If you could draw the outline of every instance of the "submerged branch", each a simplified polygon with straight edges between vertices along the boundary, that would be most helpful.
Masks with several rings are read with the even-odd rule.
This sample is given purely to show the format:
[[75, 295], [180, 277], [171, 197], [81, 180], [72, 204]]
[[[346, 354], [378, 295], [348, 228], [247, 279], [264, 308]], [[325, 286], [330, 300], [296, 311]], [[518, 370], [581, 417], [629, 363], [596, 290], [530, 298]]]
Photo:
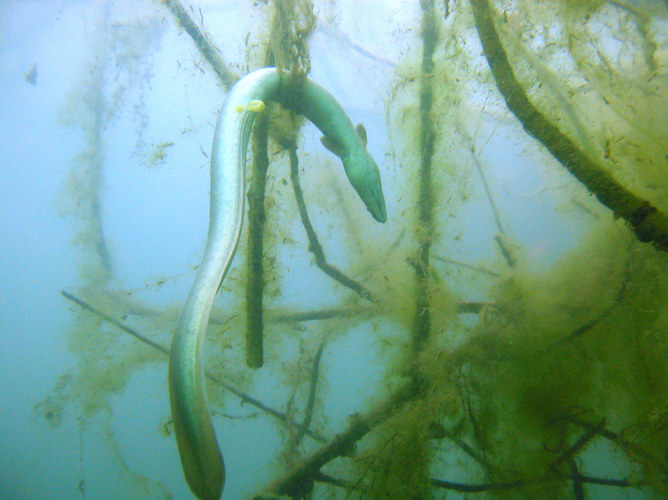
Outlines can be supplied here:
[[474, 484], [461, 483], [431, 478], [430, 483], [435, 486], [445, 489], [462, 492], [469, 492], [469, 493], [500, 490], [512, 489], [522, 487], [532, 483], [541, 482], [538, 480], [521, 480], [504, 483], [496, 483]]
[[495, 277], [499, 277], [502, 275], [495, 272], [487, 269], [480, 266], [476, 266], [455, 260], [439, 256], [434, 256], [434, 258], [442, 262], [446, 263], [451, 264], [475, 271]]
[[[295, 312], [269, 315], [267, 322], [286, 323], [294, 323], [312, 321], [317, 321], [333, 319], [358, 317], [362, 319], [374, 317], [380, 314], [380, 309], [372, 307], [358, 307], [354, 308], [331, 308], [300, 312]], [[477, 301], [458, 301], [456, 305], [456, 311], [460, 314], [477, 314], [481, 312], [484, 307], [494, 307], [495, 303], [491, 302]], [[220, 323], [220, 321], [215, 319], [211, 321]]]
[[165, 4], [176, 18], [179, 24], [191, 37], [200, 52], [212, 67], [226, 90], [230, 88], [239, 78], [224, 62], [221, 57], [218, 50], [209, 39], [199, 28], [195, 22], [178, 0], [161, 0]]
[[[574, 495], [577, 500], [584, 498], [584, 484], [593, 484], [601, 486], [618, 487], [639, 487], [646, 483], [639, 481], [633, 481], [629, 479], [609, 479], [583, 475], [575, 472], [569, 474], [554, 476], [550, 475], [534, 478], [505, 482], [476, 484], [455, 482], [433, 478], [428, 479], [431, 485], [443, 489], [467, 493], [475, 493], [508, 490], [520, 488], [535, 484], [553, 482], [557, 479], [573, 481]], [[313, 476], [313, 481], [325, 483], [350, 490], [355, 489], [356, 485], [350, 482], [321, 473], [317, 473]], [[257, 496], [254, 500], [278, 500], [278, 496]]]
[[552, 123], [532, 105], [524, 90], [516, 79], [494, 25], [489, 0], [471, 0], [476, 27], [482, 44], [484, 53], [496, 82], [497, 87], [504, 98], [510, 111], [514, 114], [528, 133], [546, 147], [561, 164], [607, 207], [611, 209], [616, 217], [621, 217], [626, 220], [640, 242], [653, 242], [657, 248], [668, 252], [668, 216], [646, 201], [638, 197], [621, 185], [605, 170], [582, 151]]
[[489, 470], [489, 465], [485, 459], [472, 447], [464, 441], [458, 437], [454, 435], [448, 435], [447, 438], [463, 451], [476, 461], [479, 465], [485, 469]]
[[607, 307], [596, 317], [571, 332], [563, 339], [555, 342], [548, 346], [548, 349], [565, 344], [581, 336], [592, 329], [611, 314], [620, 303], [624, 297], [626, 291], [627, 285], [631, 278], [631, 273], [630, 269], [631, 261], [631, 257], [627, 261], [624, 275], [615, 298], [608, 307]]
[[591, 431], [598, 435], [602, 436], [618, 445], [631, 457], [642, 462], [651, 464], [656, 467], [664, 474], [668, 474], [668, 464], [665, 459], [657, 457], [651, 454], [638, 445], [629, 441], [623, 437], [622, 433], [617, 433], [608, 429], [604, 426], [598, 427], [597, 425], [582, 419], [575, 416], [568, 417], [570, 422], [583, 428]]
[[269, 162], [267, 150], [268, 144], [268, 125], [266, 116], [262, 113], [257, 119], [254, 127], [252, 144], [253, 152], [253, 163], [252, 176], [248, 193], [248, 214], [249, 224], [247, 254], [246, 311], [246, 362], [249, 367], [258, 368], [263, 365], [263, 306], [264, 284], [263, 259], [264, 226], [266, 217], [264, 208], [266, 179]]
[[334, 308], [281, 314], [269, 319], [269, 321], [279, 322], [301, 322], [342, 318], [348, 318], [358, 316], [364, 318], [373, 316], [379, 313], [377, 309], [370, 307], [364, 308]]
[[[428, 478], [429, 483], [433, 486], [438, 488], [466, 493], [475, 493], [508, 490], [516, 489], [535, 484], [551, 482], [558, 480], [569, 480], [573, 482], [576, 499], [584, 498], [584, 483], [613, 487], [635, 487], [642, 486], [645, 482], [626, 479], [609, 479], [583, 475], [576, 472], [563, 475], [546, 475], [541, 477], [505, 482], [496, 482], [476, 484], [450, 481], [433, 478]], [[350, 490], [356, 489], [357, 485], [349, 481], [336, 478], [324, 473], [319, 472], [314, 474], [312, 479], [317, 482], [325, 483]], [[271, 494], [267, 496], [256, 496], [254, 500], [274, 500], [280, 497]]]
[[[429, 479], [432, 485], [446, 489], [463, 492], [468, 492], [472, 493], [479, 492], [503, 490], [514, 489], [538, 483], [551, 482], [555, 480], [555, 476], [549, 475], [543, 477], [500, 483], [470, 484], [447, 481], [436, 479]], [[640, 486], [645, 483], [638, 481], [633, 481], [626, 479], [611, 479], [580, 475], [581, 474], [566, 474], [556, 476], [559, 479], [571, 480], [578, 483], [584, 483], [616, 487], [635, 487]]]
[[469, 137], [467, 133], [464, 131], [464, 127], [461, 127], [460, 133], [465, 139], [468, 144], [467, 149], [470, 151], [473, 163], [481, 180], [485, 194], [491, 208], [498, 231], [498, 235], [494, 239], [499, 247], [502, 255], [510, 268], [514, 268], [516, 264], [516, 260], [513, 256], [511, 251], [505, 240], [505, 233], [499, 212], [495, 202], [480, 160], [475, 150], [475, 140]]
[[[169, 354], [169, 349], [154, 341], [144, 335], [120, 322], [79, 298], [71, 294], [64, 290], [61, 290], [61, 295], [79, 306], [83, 309], [97, 316], [103, 320], [113, 325], [151, 347], [168, 356]], [[299, 427], [296, 423], [289, 421], [286, 414], [268, 406], [256, 399], [239, 390], [206, 371], [205, 375], [208, 380], [232, 393], [243, 401], [255, 407], [273, 417], [279, 420], [286, 425], [292, 427]], [[314, 439], [321, 442], [326, 442], [325, 438], [311, 430], [306, 430], [305, 433]]]
[[331, 265], [327, 262], [321, 245], [310, 220], [304, 200], [299, 178], [299, 174], [298, 159], [296, 151], [296, 146], [293, 144], [288, 147], [290, 159], [290, 175], [297, 204], [301, 220], [306, 232], [309, 243], [309, 250], [314, 255], [316, 265], [326, 274], [343, 285], [349, 288], [355, 292], [361, 297], [375, 303], [379, 301], [374, 294], [361, 284], [346, 275], [337, 268]]
[[495, 304], [491, 302], [473, 301], [458, 301], [456, 307], [457, 313], [462, 314], [477, 314], [481, 312], [483, 308], [488, 307], [495, 306]]
[[97, 316], [107, 322], [127, 333], [144, 343], [168, 356], [169, 354], [169, 349], [154, 341], [135, 330], [123, 324], [117, 320], [97, 309], [88, 303], [64, 290], [61, 290], [61, 295], [65, 298], [73, 302], [85, 310]]
[[580, 474], [577, 464], [573, 456], [570, 456], [567, 460], [571, 476], [575, 479], [573, 479], [573, 494], [576, 500], [585, 500], [586, 496], [583, 481], [579, 480]]
[[494, 236], [494, 240], [497, 244], [503, 256], [507, 263], [510, 268], [514, 268], [516, 264], [516, 260], [512, 253], [510, 247], [503, 236], [503, 234], [498, 234]]
[[[431, 319], [429, 275], [429, 259], [434, 230], [433, 225], [433, 212], [434, 198], [432, 182], [432, 165], [435, 138], [432, 119], [434, 64], [433, 56], [439, 36], [433, 0], [421, 2], [422, 10], [421, 32], [423, 46], [420, 89], [419, 90], [419, 109], [420, 121], [418, 142], [420, 149], [418, 208], [416, 231], [418, 239], [418, 254], [415, 269], [415, 274], [417, 295], [412, 330], [413, 356], [420, 351], [428, 339], [431, 328]], [[421, 392], [424, 384], [423, 376], [413, 372], [414, 391]]]
[[571, 446], [561, 455], [550, 464], [550, 468], [555, 468], [565, 461], [571, 460], [577, 454], [604, 428], [606, 422], [603, 418], [599, 423], [585, 430], [584, 434]]
[[315, 402], [320, 363], [325, 345], [325, 340], [323, 340], [314, 358], [311, 373], [309, 394], [305, 411], [304, 419], [301, 425], [299, 426], [297, 434], [295, 437], [295, 444], [298, 445], [302, 440], [305, 432], [310, 426], [315, 406]]
[[497, 208], [490, 188], [479, 158], [474, 149], [473, 143], [471, 143], [470, 150], [474, 165], [483, 185], [484, 190], [489, 203], [492, 210], [499, 233], [505, 234], [501, 220], [501, 218]]
[[266, 493], [253, 497], [257, 499], [271, 497], [271, 495], [287, 495], [294, 498], [301, 498], [311, 490], [314, 482], [319, 476], [321, 467], [338, 457], [348, 455], [356, 443], [375, 427], [384, 421], [405, 403], [413, 397], [414, 393], [411, 385], [407, 385], [399, 390], [386, 401], [367, 414], [354, 417], [350, 426], [342, 433], [323, 446], [266, 489]]

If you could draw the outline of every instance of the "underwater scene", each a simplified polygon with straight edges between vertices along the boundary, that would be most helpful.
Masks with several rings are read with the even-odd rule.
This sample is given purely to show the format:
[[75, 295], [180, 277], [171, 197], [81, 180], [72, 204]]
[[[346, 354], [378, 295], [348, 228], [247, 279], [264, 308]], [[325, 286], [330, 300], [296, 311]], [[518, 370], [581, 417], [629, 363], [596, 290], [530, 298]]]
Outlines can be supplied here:
[[0, 382], [0, 499], [668, 499], [668, 2], [661, 0], [7, 0], [0, 4]]

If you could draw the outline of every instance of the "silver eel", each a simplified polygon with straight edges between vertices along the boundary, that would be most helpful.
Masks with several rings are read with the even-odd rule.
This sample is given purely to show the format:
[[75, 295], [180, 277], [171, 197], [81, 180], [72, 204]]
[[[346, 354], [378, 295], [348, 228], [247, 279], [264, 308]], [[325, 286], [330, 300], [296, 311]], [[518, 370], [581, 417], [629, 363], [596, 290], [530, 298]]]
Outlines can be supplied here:
[[323, 132], [323, 144], [340, 157], [349, 180], [374, 218], [380, 222], [386, 222], [386, 210], [378, 168], [366, 148], [366, 134], [360, 125], [356, 128], [331, 94], [306, 77], [296, 84], [290, 82], [289, 74], [271, 67], [252, 72], [237, 82], [227, 95], [219, 115], [214, 136], [211, 162], [210, 219], [206, 248], [172, 342], [169, 363], [169, 391], [173, 423], [184, 474], [193, 493], [201, 500], [215, 500], [221, 497], [225, 480], [225, 468], [208, 409], [202, 354], [205, 334], [214, 297], [231, 264], [239, 241], [244, 214], [246, 152], [250, 134], [256, 114], [263, 109], [265, 101], [276, 101], [304, 115]]

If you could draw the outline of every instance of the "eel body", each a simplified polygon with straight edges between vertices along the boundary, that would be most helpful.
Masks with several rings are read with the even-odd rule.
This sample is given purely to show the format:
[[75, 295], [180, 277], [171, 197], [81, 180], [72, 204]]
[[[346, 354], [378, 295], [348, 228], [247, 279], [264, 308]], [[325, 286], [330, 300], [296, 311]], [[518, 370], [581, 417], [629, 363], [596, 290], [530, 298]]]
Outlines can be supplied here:
[[349, 180], [374, 218], [380, 222], [386, 221], [386, 210], [377, 166], [366, 149], [366, 138], [361, 127], [355, 128], [337, 101], [323, 88], [306, 78], [296, 84], [291, 84], [287, 73], [269, 67], [252, 73], [237, 82], [228, 94], [219, 115], [214, 137], [211, 162], [210, 219], [206, 248], [172, 342], [169, 363], [169, 391], [173, 423], [184, 474], [193, 493], [201, 500], [220, 499], [225, 479], [225, 467], [208, 410], [202, 353], [205, 334], [214, 297], [229, 268], [239, 241], [244, 212], [246, 151], [255, 114], [264, 108], [264, 101], [276, 101], [304, 115], [324, 133], [323, 143], [340, 157]]

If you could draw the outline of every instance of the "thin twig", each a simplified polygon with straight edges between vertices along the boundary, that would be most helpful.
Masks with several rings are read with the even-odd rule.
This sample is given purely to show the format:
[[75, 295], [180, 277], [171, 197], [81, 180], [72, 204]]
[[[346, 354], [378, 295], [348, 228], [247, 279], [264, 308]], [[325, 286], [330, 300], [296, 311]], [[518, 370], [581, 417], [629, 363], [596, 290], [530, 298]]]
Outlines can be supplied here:
[[475, 271], [489, 275], [495, 277], [500, 277], [500, 274], [490, 270], [484, 268], [480, 266], [474, 266], [466, 263], [451, 259], [435, 255], [434, 258], [439, 261], [451, 264], [469, 269]]
[[478, 420], [473, 409], [470, 395], [468, 388], [467, 379], [462, 377], [456, 384], [465, 412], [471, 424], [473, 435], [481, 454], [471, 455], [488, 473], [492, 473], [492, 467], [487, 458], [485, 452], [487, 448], [484, 441], [478, 424]]
[[133, 336], [142, 342], [150, 346], [166, 355], [169, 355], [169, 349], [154, 341], [131, 328], [126, 326], [117, 320], [93, 307], [93, 306], [64, 290], [61, 290], [61, 295], [67, 299], [75, 303], [85, 310], [99, 317], [105, 321], [115, 326], [125, 332]]
[[357, 316], [362, 317], [370, 317], [379, 313], [377, 308], [368, 307], [366, 308], [332, 308], [319, 310], [289, 313], [285, 313], [271, 317], [267, 320], [281, 323], [288, 322], [301, 322], [353, 317]]
[[431, 478], [430, 483], [434, 486], [455, 491], [475, 493], [473, 492], [479, 492], [501, 490], [518, 488], [529, 484], [543, 481], [541, 480], [521, 480], [503, 483], [470, 484], [454, 482]]
[[605, 424], [605, 419], [603, 419], [597, 424], [587, 429], [582, 436], [561, 455], [550, 464], [550, 468], [556, 469], [561, 463], [570, 459], [574, 456], [590, 442], [592, 438], [600, 432], [600, 430], [604, 428]]
[[456, 306], [457, 313], [462, 314], [477, 314], [481, 312], [483, 308], [492, 306], [496, 305], [492, 302], [472, 301], [459, 301]]
[[319, 368], [325, 344], [325, 340], [323, 340], [318, 349], [313, 361], [310, 380], [310, 388], [303, 422], [299, 427], [295, 439], [295, 445], [299, 445], [303, 438], [305, 432], [310, 426], [315, 405], [315, 399], [317, 387], [317, 383], [319, 374]]
[[[169, 354], [169, 349], [155, 342], [149, 338], [106, 314], [79, 298], [71, 294], [64, 290], [61, 290], [61, 295], [67, 299], [75, 303], [85, 310], [97, 316], [127, 333], [149, 346], [168, 356]], [[288, 421], [286, 414], [270, 407], [256, 399], [239, 390], [206, 371], [206, 378], [215, 384], [227, 390], [245, 402], [261, 410], [291, 427], [296, 427], [295, 423]], [[326, 442], [325, 438], [311, 430], [308, 430], [304, 432], [314, 439], [321, 442]]]
[[[582, 475], [575, 471], [568, 474], [560, 474], [556, 476], [549, 474], [539, 477], [506, 482], [474, 484], [456, 482], [432, 478], [427, 479], [431, 485], [439, 488], [467, 493], [477, 493], [491, 491], [509, 490], [523, 487], [529, 485], [555, 481], [555, 479], [568, 480], [573, 481], [574, 493], [577, 500], [584, 500], [584, 484], [593, 484], [612, 487], [637, 487], [647, 484], [643, 481], [632, 481], [628, 479], [611, 479]], [[312, 480], [344, 488], [348, 490], [356, 489], [358, 485], [346, 480], [339, 479], [321, 472], [317, 472], [312, 475]], [[280, 497], [273, 495], [268, 496], [256, 496], [255, 500], [275, 499]]]
[[320, 472], [314, 475], [314, 481], [322, 483], [326, 483], [332, 485], [347, 489], [351, 489], [352, 485], [348, 482], [344, 480], [339, 479], [324, 473]]
[[594, 484], [606, 486], [623, 487], [638, 487], [644, 485], [645, 481], [633, 481], [626, 479], [616, 479], [600, 478], [576, 474], [569, 474], [562, 477], [583, 483]]
[[448, 435], [447, 438], [460, 448], [463, 451], [473, 458], [479, 465], [486, 469], [489, 469], [489, 464], [485, 461], [483, 457], [478, 454], [473, 448], [464, 441], [456, 436], [452, 435]]
[[553, 343], [548, 346], [547, 350], [551, 349], [554, 347], [565, 344], [579, 337], [593, 328], [612, 313], [622, 300], [624, 297], [626, 290], [626, 286], [631, 277], [631, 254], [629, 254], [629, 258], [627, 261], [625, 271], [618, 291], [612, 303], [607, 307], [596, 317], [576, 329], [570, 333], [564, 338]]
[[219, 54], [218, 50], [209, 39], [198, 27], [195, 22], [178, 0], [161, 0], [165, 4], [176, 18], [180, 26], [190, 35], [198, 49], [204, 57], [211, 65], [226, 90], [230, 88], [239, 78], [224, 62]]
[[288, 146], [290, 161], [290, 175], [297, 204], [301, 220], [306, 232], [309, 243], [309, 250], [314, 255], [316, 265], [326, 274], [343, 285], [349, 288], [355, 292], [361, 297], [375, 303], [380, 301], [374, 294], [361, 284], [344, 274], [336, 267], [331, 265], [327, 262], [321, 245], [310, 220], [304, 200], [299, 178], [299, 174], [298, 159], [296, 151], [296, 146], [293, 144]]
[[[284, 313], [268, 316], [267, 321], [270, 322], [283, 323], [315, 321], [342, 318], [349, 318], [354, 317], [367, 318], [375, 316], [379, 314], [379, 309], [372, 307], [363, 308], [358, 307], [356, 308], [330, 308], [318, 310], [299, 312]], [[483, 301], [458, 301], [456, 305], [457, 314], [477, 314], [481, 312], [484, 307], [493, 307], [496, 303]], [[221, 320], [215, 320], [219, 325]]]
[[[543, 477], [500, 483], [470, 484], [446, 481], [432, 478], [430, 481], [432, 485], [451, 490], [469, 493], [520, 488], [529, 485], [539, 483], [550, 482], [555, 480], [555, 476], [550, 475], [542, 476]], [[627, 479], [614, 479], [600, 478], [576, 474], [567, 474], [557, 476], [558, 478], [591, 484], [616, 487], [636, 487], [645, 484], [643, 481], [631, 481]]]
[[[668, 464], [663, 460], [654, 456], [635, 443], [628, 442], [620, 433], [616, 433], [602, 426], [601, 428], [596, 430], [596, 434], [602, 436], [618, 445], [629, 455], [634, 458], [642, 460], [655, 466], [664, 474], [668, 474]], [[567, 420], [579, 426], [589, 430], [597, 426], [575, 416], [569, 416]]]
[[483, 185], [484, 190], [493, 213], [498, 230], [500, 234], [505, 234], [500, 215], [498, 211], [483, 169], [479, 158], [475, 151], [475, 145], [472, 139], [465, 137], [470, 143], [469, 148], [474, 165]]
[[[573, 493], [576, 500], [585, 500], [586, 496], [583, 482], [578, 479], [573, 479]], [[580, 476], [580, 474], [575, 460], [572, 456], [567, 459], [570, 472], [571, 476], [575, 478]]]
[[[433, 478], [428, 478], [431, 485], [439, 488], [467, 493], [477, 493], [491, 491], [507, 490], [519, 488], [529, 485], [555, 481], [555, 476], [547, 475], [542, 477], [506, 482], [474, 484], [449, 481]], [[633, 482], [627, 479], [612, 479], [581, 475], [577, 473], [556, 476], [560, 479], [573, 481], [574, 485], [580, 485], [580, 489], [585, 484], [594, 484], [603, 486], [618, 487], [635, 487], [642, 486], [646, 482], [638, 481]], [[333, 477], [319, 472], [312, 477], [314, 481], [325, 483], [348, 489], [355, 489], [356, 485], [348, 481]], [[263, 496], [261, 497], [255, 497], [255, 500], [276, 499], [276, 496]], [[585, 498], [576, 494], [576, 499]]]
[[501, 234], [494, 235], [494, 239], [497, 244], [498, 245], [502, 255], [510, 268], [514, 268], [516, 264], [516, 260], [512, 252], [510, 247], [507, 243], [503, 235]]

